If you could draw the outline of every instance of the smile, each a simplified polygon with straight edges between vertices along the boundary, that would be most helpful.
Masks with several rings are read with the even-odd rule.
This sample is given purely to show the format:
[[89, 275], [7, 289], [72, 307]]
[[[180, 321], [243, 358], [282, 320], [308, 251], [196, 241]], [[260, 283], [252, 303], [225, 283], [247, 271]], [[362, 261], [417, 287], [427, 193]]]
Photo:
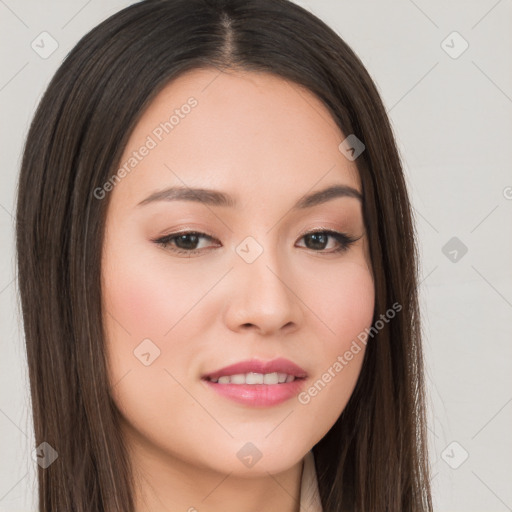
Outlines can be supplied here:
[[262, 384], [266, 384], [271, 385], [287, 383], [294, 381], [297, 377], [289, 374], [276, 372], [263, 374], [261, 373], [249, 372], [244, 374], [243, 373], [208, 379], [212, 382], [223, 384], [234, 384], [238, 385], [245, 384], [251, 385]]

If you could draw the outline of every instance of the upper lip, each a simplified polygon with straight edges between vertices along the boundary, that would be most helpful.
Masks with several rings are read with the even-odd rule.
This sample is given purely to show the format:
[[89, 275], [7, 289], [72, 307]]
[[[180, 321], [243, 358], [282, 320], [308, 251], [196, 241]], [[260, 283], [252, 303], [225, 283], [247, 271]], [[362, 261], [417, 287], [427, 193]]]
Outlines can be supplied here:
[[289, 360], [284, 358], [278, 358], [270, 361], [264, 361], [256, 359], [247, 360], [236, 363], [217, 370], [213, 372], [203, 375], [202, 379], [216, 379], [223, 376], [228, 376], [237, 374], [254, 373], [258, 373], [265, 374], [277, 372], [295, 376], [297, 378], [303, 378], [307, 377], [305, 370], [296, 364]]

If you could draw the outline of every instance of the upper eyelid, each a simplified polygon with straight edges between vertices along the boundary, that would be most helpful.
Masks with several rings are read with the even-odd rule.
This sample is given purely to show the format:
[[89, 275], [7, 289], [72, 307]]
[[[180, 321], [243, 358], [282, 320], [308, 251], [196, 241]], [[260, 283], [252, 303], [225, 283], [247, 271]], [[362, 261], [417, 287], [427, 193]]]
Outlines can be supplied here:
[[[167, 235], [163, 235], [157, 239], [170, 238], [177, 237], [181, 235], [197, 235], [215, 240], [219, 240], [214, 236], [202, 231], [191, 229], [193, 230], [186, 230], [174, 232]], [[300, 237], [313, 233], [332, 233], [349, 236], [343, 232], [332, 228], [322, 227], [314, 228], [304, 231], [300, 235]]]
[[[185, 230], [164, 235], [152, 241], [158, 243], [164, 241], [168, 243], [181, 235], [197, 235], [201, 238], [207, 238], [219, 242], [221, 242], [212, 235], [201, 231], [190, 229], [192, 230]], [[329, 236], [334, 237], [338, 235], [342, 237], [346, 237], [350, 241], [357, 241], [361, 237], [352, 237], [348, 234], [331, 228], [319, 227], [308, 230], [301, 233], [298, 239], [301, 239], [308, 234], [321, 233], [327, 233]], [[200, 251], [202, 249], [194, 249], [186, 252]]]

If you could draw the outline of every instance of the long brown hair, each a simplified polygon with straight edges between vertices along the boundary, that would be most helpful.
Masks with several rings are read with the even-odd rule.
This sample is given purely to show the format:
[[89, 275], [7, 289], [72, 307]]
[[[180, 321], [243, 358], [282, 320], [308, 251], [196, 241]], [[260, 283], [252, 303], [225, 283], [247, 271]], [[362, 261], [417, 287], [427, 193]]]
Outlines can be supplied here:
[[419, 512], [432, 510], [427, 453], [425, 398], [419, 314], [416, 235], [400, 159], [387, 115], [374, 83], [357, 56], [333, 30], [309, 12], [287, 0], [145, 0], [118, 12], [85, 35], [67, 56], [50, 83], [38, 107], [26, 141], [19, 180], [16, 220], [18, 279], [26, 341], [36, 446], [46, 441], [58, 452], [58, 459], [46, 469], [38, 468], [39, 512], [134, 512], [132, 471], [119, 432], [119, 414], [110, 396], [104, 344], [100, 263], [108, 195], [101, 201], [94, 194], [115, 172], [128, 137], [147, 105], [168, 82], [188, 70], [203, 67], [268, 71], [309, 89], [324, 103], [344, 135], [354, 134], [366, 147], [356, 161], [363, 187], [363, 213], [368, 235], [375, 285], [374, 322], [396, 302], [402, 306], [400, 313], [369, 339], [361, 373], [351, 399], [333, 427], [313, 448], [323, 511]]

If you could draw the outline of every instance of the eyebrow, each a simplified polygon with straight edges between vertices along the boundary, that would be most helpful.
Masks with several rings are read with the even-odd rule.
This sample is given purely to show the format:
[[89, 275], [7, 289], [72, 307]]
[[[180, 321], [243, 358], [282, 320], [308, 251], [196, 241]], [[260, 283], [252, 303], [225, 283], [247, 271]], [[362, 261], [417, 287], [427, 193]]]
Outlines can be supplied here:
[[[230, 195], [220, 191], [210, 189], [196, 188], [171, 187], [164, 190], [158, 191], [151, 194], [136, 206], [140, 206], [159, 201], [190, 201], [199, 202], [207, 205], [236, 208], [238, 202]], [[312, 207], [340, 197], [349, 197], [358, 199], [362, 202], [363, 198], [362, 194], [354, 188], [347, 185], [334, 185], [318, 191], [302, 196], [292, 208], [292, 210], [300, 210]]]

